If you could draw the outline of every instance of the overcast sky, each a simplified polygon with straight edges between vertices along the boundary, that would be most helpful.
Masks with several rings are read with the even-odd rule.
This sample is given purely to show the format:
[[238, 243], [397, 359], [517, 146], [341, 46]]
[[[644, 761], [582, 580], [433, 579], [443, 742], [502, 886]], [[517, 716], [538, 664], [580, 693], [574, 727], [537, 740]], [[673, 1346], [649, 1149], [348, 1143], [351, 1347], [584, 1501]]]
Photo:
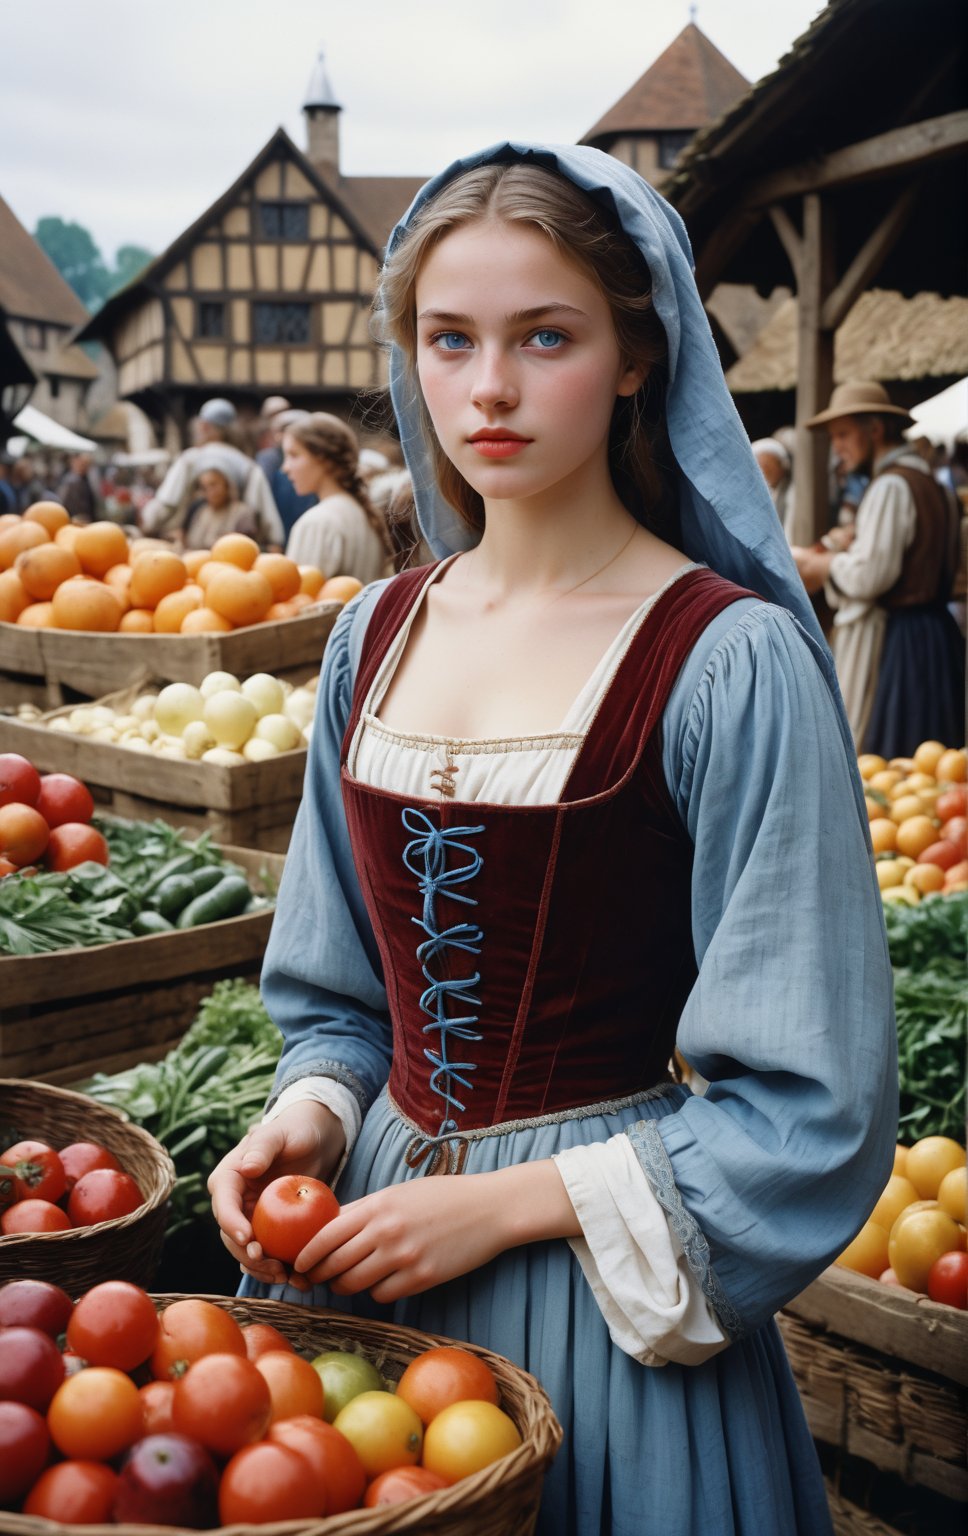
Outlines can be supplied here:
[[[31, 231], [40, 215], [55, 214], [88, 226], [110, 262], [118, 245], [132, 243], [160, 251], [234, 181], [280, 123], [302, 147], [306, 141], [300, 109], [317, 52], [324, 48], [331, 81], [341, 106], [341, 168], [345, 174], [431, 174], [455, 157], [506, 136], [574, 143], [634, 82], [691, 19], [686, 0], [406, 0], [166, 0], [150, 7], [141, 0], [0, 0], [3, 70], [0, 92], [0, 192]], [[820, 0], [700, 0], [696, 24], [751, 82], [768, 73], [821, 8]]]

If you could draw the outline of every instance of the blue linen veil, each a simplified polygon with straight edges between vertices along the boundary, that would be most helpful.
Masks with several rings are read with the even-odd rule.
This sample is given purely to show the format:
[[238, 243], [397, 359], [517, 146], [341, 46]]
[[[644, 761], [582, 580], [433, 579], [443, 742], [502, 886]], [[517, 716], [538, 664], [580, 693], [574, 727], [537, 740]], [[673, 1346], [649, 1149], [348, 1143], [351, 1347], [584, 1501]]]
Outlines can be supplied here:
[[[717, 349], [694, 279], [691, 247], [682, 218], [646, 181], [610, 154], [584, 146], [548, 146], [503, 142], [454, 162], [423, 187], [391, 235], [387, 251], [393, 251], [415, 213], [453, 178], [485, 164], [530, 163], [562, 174], [610, 210], [640, 250], [652, 274], [654, 307], [667, 335], [669, 370], [666, 404], [668, 433], [678, 470], [683, 549], [688, 556], [790, 611], [799, 621], [839, 705], [840, 697], [831, 656], [789, 550], [767, 488], [726, 385]], [[406, 461], [411, 474], [419, 523], [428, 546], [439, 558], [474, 545], [478, 537], [439, 494], [420, 423], [417, 379], [400, 349], [393, 346], [390, 359], [390, 388]]]

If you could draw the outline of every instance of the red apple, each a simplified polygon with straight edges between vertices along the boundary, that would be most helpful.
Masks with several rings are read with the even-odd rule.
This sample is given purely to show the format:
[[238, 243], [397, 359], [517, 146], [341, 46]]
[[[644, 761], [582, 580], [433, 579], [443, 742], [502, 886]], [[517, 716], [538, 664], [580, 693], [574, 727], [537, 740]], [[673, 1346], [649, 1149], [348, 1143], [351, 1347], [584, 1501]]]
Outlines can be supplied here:
[[64, 1380], [64, 1365], [59, 1351], [49, 1334], [36, 1328], [8, 1327], [3, 1330], [0, 1354], [0, 1399], [23, 1403], [41, 1413], [45, 1413], [57, 1389]]
[[65, 1331], [73, 1306], [71, 1298], [59, 1287], [48, 1282], [29, 1278], [9, 1281], [0, 1290], [0, 1327], [23, 1327], [39, 1329], [55, 1339]]
[[203, 1530], [218, 1524], [218, 1470], [209, 1452], [195, 1440], [177, 1433], [149, 1435], [132, 1446], [121, 1470], [112, 1516], [117, 1524], [133, 1523], [173, 1525]]

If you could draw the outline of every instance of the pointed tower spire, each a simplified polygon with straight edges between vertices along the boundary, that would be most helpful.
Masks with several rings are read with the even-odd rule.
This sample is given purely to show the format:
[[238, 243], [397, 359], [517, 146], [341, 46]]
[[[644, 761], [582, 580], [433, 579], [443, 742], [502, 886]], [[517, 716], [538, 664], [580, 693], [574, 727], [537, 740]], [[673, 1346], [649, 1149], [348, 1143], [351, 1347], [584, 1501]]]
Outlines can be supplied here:
[[342, 108], [336, 99], [325, 65], [325, 54], [320, 50], [311, 75], [302, 109], [307, 119], [307, 153], [310, 161], [339, 173], [339, 114]]

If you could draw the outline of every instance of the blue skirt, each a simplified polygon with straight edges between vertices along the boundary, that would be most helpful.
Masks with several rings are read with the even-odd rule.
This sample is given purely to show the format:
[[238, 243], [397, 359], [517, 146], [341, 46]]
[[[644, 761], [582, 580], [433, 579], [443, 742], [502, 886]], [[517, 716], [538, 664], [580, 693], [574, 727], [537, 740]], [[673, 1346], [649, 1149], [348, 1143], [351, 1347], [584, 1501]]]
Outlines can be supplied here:
[[952, 748], [965, 742], [965, 642], [950, 611], [941, 605], [895, 609], [889, 612], [871, 716], [863, 741], [863, 751], [889, 758], [912, 755], [919, 743], [935, 739]]
[[[832, 1527], [817, 1457], [775, 1322], [696, 1366], [645, 1367], [616, 1347], [568, 1243], [558, 1240], [515, 1248], [474, 1273], [388, 1307], [376, 1304], [365, 1293], [356, 1297], [335, 1296], [322, 1286], [309, 1293], [244, 1279], [239, 1294], [329, 1307], [482, 1344], [533, 1373], [545, 1387], [564, 1430], [564, 1443], [547, 1477], [537, 1531], [543, 1536], [832, 1536]], [[622, 1109], [520, 1127], [470, 1141], [464, 1174], [547, 1158], [566, 1147], [609, 1138], [644, 1118], [678, 1110], [689, 1090], [679, 1088]], [[405, 1166], [404, 1153], [413, 1133], [383, 1093], [371, 1109], [338, 1185], [343, 1203], [420, 1173]]]

